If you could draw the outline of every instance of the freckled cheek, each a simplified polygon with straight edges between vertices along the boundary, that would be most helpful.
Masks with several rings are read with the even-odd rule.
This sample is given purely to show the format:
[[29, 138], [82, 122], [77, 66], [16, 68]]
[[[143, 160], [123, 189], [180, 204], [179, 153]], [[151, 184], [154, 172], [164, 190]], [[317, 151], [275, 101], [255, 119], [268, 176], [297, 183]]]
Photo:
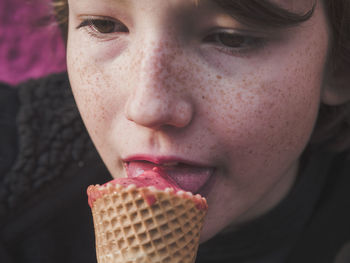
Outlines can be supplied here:
[[84, 53], [76, 54], [72, 56], [68, 56], [68, 68], [70, 80], [74, 96], [78, 106], [81, 115], [87, 128], [95, 143], [106, 134], [103, 134], [110, 129], [109, 128], [115, 116], [116, 108], [120, 103], [118, 103], [119, 99], [117, 91], [116, 93], [118, 82], [112, 81], [108, 74], [105, 71], [103, 66], [95, 61]]
[[309, 82], [303, 83], [299, 83], [295, 81], [265, 82], [261, 81], [260, 86], [245, 87], [242, 84], [236, 85], [236, 89], [223, 95], [218, 92], [213, 100], [216, 106], [208, 111], [209, 121], [216, 130], [216, 134], [220, 134], [221, 144], [230, 146], [234, 151], [256, 152], [258, 154], [263, 154], [267, 151], [275, 151], [276, 148], [285, 149], [295, 149], [299, 151], [306, 143], [312, 130], [317, 113], [319, 100], [319, 94], [315, 84]]

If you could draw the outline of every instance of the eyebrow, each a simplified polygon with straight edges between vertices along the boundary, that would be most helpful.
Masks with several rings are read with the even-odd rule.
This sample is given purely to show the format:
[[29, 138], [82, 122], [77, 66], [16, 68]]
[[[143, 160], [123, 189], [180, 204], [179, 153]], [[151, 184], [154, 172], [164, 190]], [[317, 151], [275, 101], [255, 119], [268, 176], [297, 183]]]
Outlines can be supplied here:
[[[311, 9], [306, 12], [301, 14], [292, 12], [279, 6], [278, 5], [267, 0], [208, 0], [211, 2], [225, 10], [228, 14], [242, 23], [252, 26], [257, 26], [268, 28], [280, 28], [296, 26], [308, 20], [313, 14], [315, 9], [316, 1], [314, 3]], [[193, 0], [198, 4], [202, 0]]]

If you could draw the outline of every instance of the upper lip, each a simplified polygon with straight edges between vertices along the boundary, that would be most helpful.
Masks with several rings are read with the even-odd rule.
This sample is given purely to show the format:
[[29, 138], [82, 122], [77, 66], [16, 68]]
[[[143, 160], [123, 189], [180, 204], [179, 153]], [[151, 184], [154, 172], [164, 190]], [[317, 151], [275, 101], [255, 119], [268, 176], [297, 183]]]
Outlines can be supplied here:
[[128, 163], [134, 161], [142, 161], [149, 162], [153, 163], [157, 165], [170, 165], [183, 164], [191, 166], [201, 167], [203, 168], [208, 167], [212, 167], [211, 165], [207, 164], [201, 162], [188, 159], [175, 156], [167, 155], [158, 156], [146, 154], [136, 154], [128, 156], [126, 158], [122, 158], [123, 163]]

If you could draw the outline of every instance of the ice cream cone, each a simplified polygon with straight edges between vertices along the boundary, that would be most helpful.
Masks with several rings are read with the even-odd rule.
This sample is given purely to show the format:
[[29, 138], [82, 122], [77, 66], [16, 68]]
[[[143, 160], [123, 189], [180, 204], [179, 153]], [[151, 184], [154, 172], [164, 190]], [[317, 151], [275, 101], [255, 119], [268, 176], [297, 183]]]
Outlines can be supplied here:
[[199, 241], [200, 234], [207, 209], [206, 200], [199, 195], [195, 196], [188, 192], [176, 191], [170, 188], [159, 190], [151, 186], [139, 188], [134, 185], [125, 186], [108, 184], [104, 186], [89, 186], [88, 195], [94, 197], [94, 201], [91, 205], [95, 230], [97, 263], [191, 263], [195, 262]]

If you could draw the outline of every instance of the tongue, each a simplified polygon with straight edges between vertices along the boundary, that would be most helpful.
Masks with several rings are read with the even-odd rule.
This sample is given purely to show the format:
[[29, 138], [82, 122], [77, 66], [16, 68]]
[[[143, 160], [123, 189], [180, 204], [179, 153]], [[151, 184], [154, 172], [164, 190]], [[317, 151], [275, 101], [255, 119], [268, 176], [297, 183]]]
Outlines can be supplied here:
[[147, 171], [152, 170], [155, 166], [162, 170], [163, 174], [166, 174], [165, 178], [176, 183], [179, 187], [185, 191], [189, 191], [195, 194], [201, 189], [208, 180], [212, 172], [212, 169], [208, 168], [197, 167], [183, 164], [174, 166], [160, 166], [153, 163], [147, 162], [130, 162], [127, 169], [128, 177], [130, 178], [137, 177]]

